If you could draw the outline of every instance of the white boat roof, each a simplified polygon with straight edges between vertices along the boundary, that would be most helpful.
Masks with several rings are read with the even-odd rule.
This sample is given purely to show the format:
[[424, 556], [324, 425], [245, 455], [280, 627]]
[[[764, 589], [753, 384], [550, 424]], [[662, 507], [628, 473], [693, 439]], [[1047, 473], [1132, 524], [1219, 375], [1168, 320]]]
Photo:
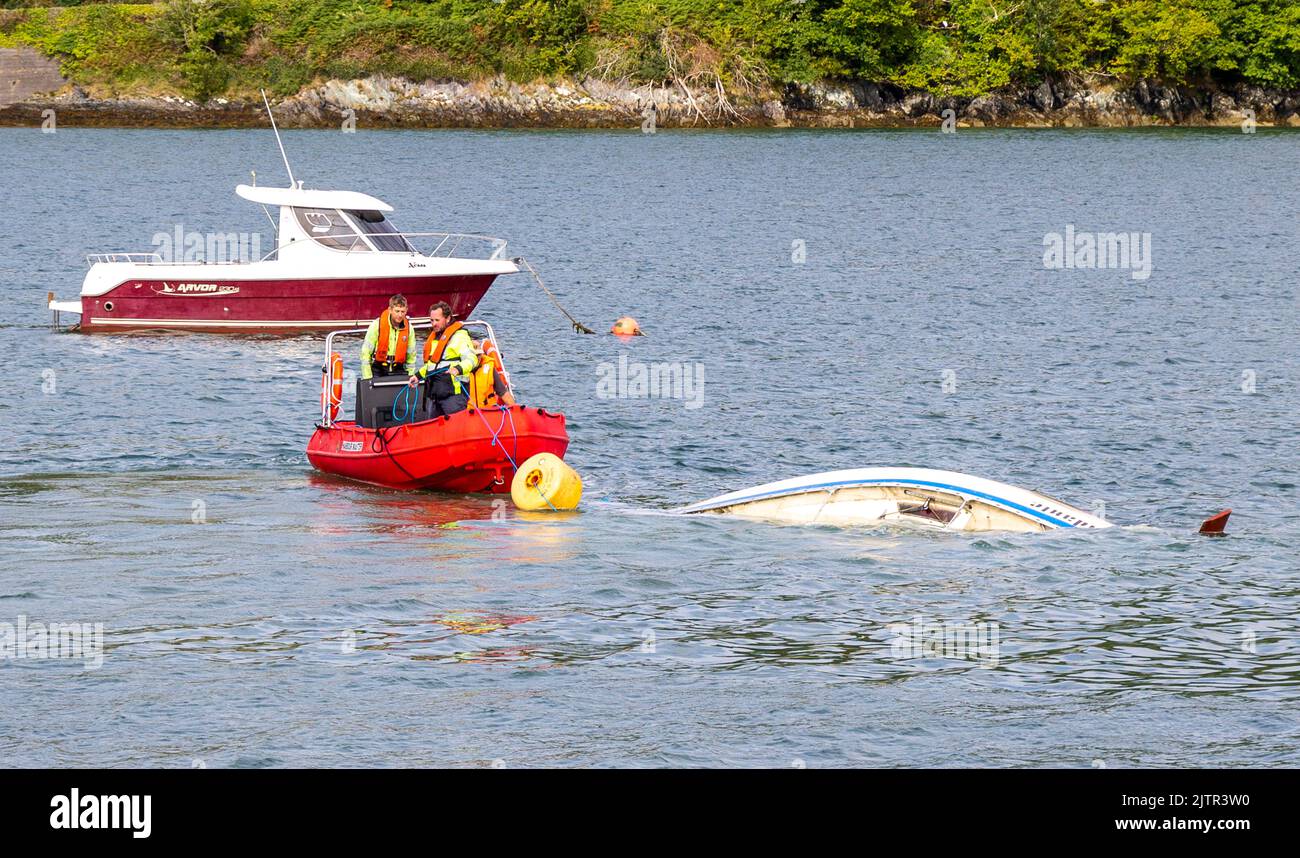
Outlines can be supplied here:
[[241, 184], [236, 187], [236, 193], [243, 198], [259, 204], [279, 206], [391, 212], [393, 208], [386, 203], [372, 196], [354, 191], [312, 190], [297, 188], [258, 187]]

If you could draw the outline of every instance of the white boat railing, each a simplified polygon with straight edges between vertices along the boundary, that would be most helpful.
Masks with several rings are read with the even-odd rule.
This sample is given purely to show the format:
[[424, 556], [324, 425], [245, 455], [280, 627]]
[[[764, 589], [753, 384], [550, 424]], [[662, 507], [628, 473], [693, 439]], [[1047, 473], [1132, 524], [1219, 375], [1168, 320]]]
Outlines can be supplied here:
[[[402, 238], [413, 248], [415, 254], [431, 258], [484, 258], [480, 256], [458, 256], [457, 252], [465, 242], [483, 242], [491, 245], [491, 253], [485, 258], [490, 261], [501, 259], [505, 255], [507, 241], [497, 237], [475, 234], [436, 232], [394, 232], [372, 234], [377, 237], [389, 236]], [[173, 266], [186, 265], [231, 265], [248, 264], [254, 260], [208, 260], [168, 261], [158, 252], [113, 252], [105, 253], [87, 254], [88, 265], [103, 263], [127, 263], [143, 265]], [[385, 251], [373, 246], [373, 242], [365, 242], [363, 235], [355, 235], [351, 244], [346, 248], [331, 248], [322, 244], [322, 249], [338, 251], [348, 254], [359, 248], [364, 252], [395, 253], [412, 253], [406, 250]], [[411, 238], [424, 239], [437, 239], [431, 250], [422, 255]], [[277, 255], [282, 248], [275, 247], [255, 261], [266, 261]]]
[[156, 252], [139, 253], [117, 252], [88, 254], [87, 259], [89, 264], [120, 262], [143, 264], [163, 264], [162, 255]]
[[140, 265], [171, 266], [239, 265], [246, 264], [255, 261], [265, 261], [278, 253], [279, 248], [274, 248], [256, 260], [235, 259], [231, 260], [223, 259], [208, 261], [203, 259], [182, 261], [166, 261], [160, 253], [125, 253], [121, 252], [113, 253], [87, 254], [87, 261], [92, 266], [99, 263], [128, 263]]
[[[328, 377], [333, 351], [333, 343], [336, 336], [346, 335], [367, 334], [369, 327], [368, 322], [365, 326], [331, 331], [326, 336], [324, 350], [324, 361], [321, 368], [323, 380]], [[484, 320], [468, 320], [462, 323], [462, 328], [481, 328], [494, 347], [504, 366], [504, 358], [492, 326]], [[321, 428], [330, 428], [334, 422], [330, 414], [330, 408], [327, 396], [321, 395]], [[395, 386], [409, 384], [409, 378], [398, 375], [387, 381], [375, 381], [377, 386]], [[431, 329], [430, 321], [417, 322], [413, 319], [408, 319], [413, 331]], [[507, 373], [503, 372], [501, 376], [505, 382], [507, 391], [514, 395]], [[342, 401], [338, 406], [342, 409]]]
[[379, 251], [373, 240], [388, 237], [400, 237], [419, 254], [418, 244], [410, 239], [439, 239], [430, 250], [422, 255], [428, 257], [461, 258], [480, 258], [478, 257], [458, 257], [456, 252], [464, 242], [479, 242], [491, 244], [491, 253], [485, 258], [496, 261], [506, 253], [507, 241], [498, 237], [476, 234], [436, 232], [392, 232], [390, 233], [370, 233], [365, 236], [373, 241], [362, 242], [363, 235], [357, 235], [345, 252], [351, 253], [360, 246], [367, 252], [408, 252], [406, 251]]
[[[427, 233], [428, 238], [441, 236], [441, 240], [430, 252], [424, 255], [432, 257], [442, 255], [441, 251], [450, 243], [445, 256], [454, 257], [456, 251], [465, 240], [488, 242], [492, 244], [492, 252], [488, 259], [493, 260], [501, 258], [505, 253], [507, 244], [506, 240], [491, 236], [471, 234], [439, 233]], [[411, 234], [417, 236], [421, 234]]]

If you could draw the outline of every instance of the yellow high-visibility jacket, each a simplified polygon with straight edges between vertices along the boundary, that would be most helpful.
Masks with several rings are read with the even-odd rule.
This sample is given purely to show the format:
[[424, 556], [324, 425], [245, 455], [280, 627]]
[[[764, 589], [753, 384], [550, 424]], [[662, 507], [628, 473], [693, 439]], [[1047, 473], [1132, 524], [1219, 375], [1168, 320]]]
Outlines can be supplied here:
[[[479, 359], [474, 349], [472, 338], [463, 328], [453, 334], [448, 343], [439, 362], [435, 364], [432, 360], [425, 362], [416, 373], [422, 378], [437, 369], [456, 365], [460, 376], [453, 378], [453, 388], [456, 394], [462, 393], [461, 381], [477, 368]], [[437, 337], [430, 333], [430, 340], [436, 343]]]
[[[366, 379], [372, 378], [373, 373], [372, 363], [378, 344], [380, 321], [377, 317], [369, 326], [361, 348], [361, 378]], [[407, 376], [415, 374], [417, 347], [417, 339], [413, 330], [408, 334], [407, 353], [405, 363], [405, 368]], [[388, 348], [386, 353], [391, 356], [396, 353], [399, 333], [399, 329], [390, 325], [390, 332]], [[411, 322], [408, 317], [407, 324]]]

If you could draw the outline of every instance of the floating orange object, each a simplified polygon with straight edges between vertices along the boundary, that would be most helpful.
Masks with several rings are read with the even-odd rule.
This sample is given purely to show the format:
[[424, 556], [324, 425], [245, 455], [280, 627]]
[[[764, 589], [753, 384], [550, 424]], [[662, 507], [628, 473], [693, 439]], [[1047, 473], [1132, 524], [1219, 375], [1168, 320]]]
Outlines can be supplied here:
[[611, 329], [611, 333], [620, 336], [644, 336], [636, 320], [631, 317], [626, 316], [618, 318]]
[[330, 409], [330, 419], [334, 420], [337, 416], [342, 398], [343, 377], [344, 371], [342, 356], [337, 352], [332, 352], [328, 369], [323, 371], [321, 398], [323, 405], [327, 403]]
[[[516, 403], [509, 390], [510, 384], [509, 376], [504, 369], [503, 361], [497, 348], [490, 338], [484, 338], [479, 345], [483, 358], [477, 373], [483, 373], [488, 382], [483, 387], [484, 402], [476, 407], [494, 407], [500, 404], [512, 405]], [[504, 380], [504, 388], [499, 395], [500, 403], [491, 400], [498, 395], [493, 378], [500, 378]], [[491, 371], [483, 372], [487, 367], [491, 367]]]
[[1227, 523], [1232, 510], [1228, 509], [1221, 512], [1205, 520], [1200, 527], [1199, 533], [1205, 535], [1219, 536], [1224, 535]]

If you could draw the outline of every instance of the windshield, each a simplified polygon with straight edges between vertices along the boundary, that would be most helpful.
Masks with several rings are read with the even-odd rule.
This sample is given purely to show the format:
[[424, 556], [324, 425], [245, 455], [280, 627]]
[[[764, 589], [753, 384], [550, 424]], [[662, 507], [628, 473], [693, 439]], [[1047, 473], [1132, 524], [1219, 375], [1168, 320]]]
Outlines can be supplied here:
[[337, 209], [309, 208], [294, 208], [295, 216], [305, 233], [324, 246], [347, 251], [369, 251], [370, 249], [349, 221]]
[[401, 235], [391, 222], [387, 221], [381, 212], [366, 210], [351, 210], [347, 212], [361, 231], [367, 235], [377, 250], [399, 252], [416, 252], [415, 248]]

